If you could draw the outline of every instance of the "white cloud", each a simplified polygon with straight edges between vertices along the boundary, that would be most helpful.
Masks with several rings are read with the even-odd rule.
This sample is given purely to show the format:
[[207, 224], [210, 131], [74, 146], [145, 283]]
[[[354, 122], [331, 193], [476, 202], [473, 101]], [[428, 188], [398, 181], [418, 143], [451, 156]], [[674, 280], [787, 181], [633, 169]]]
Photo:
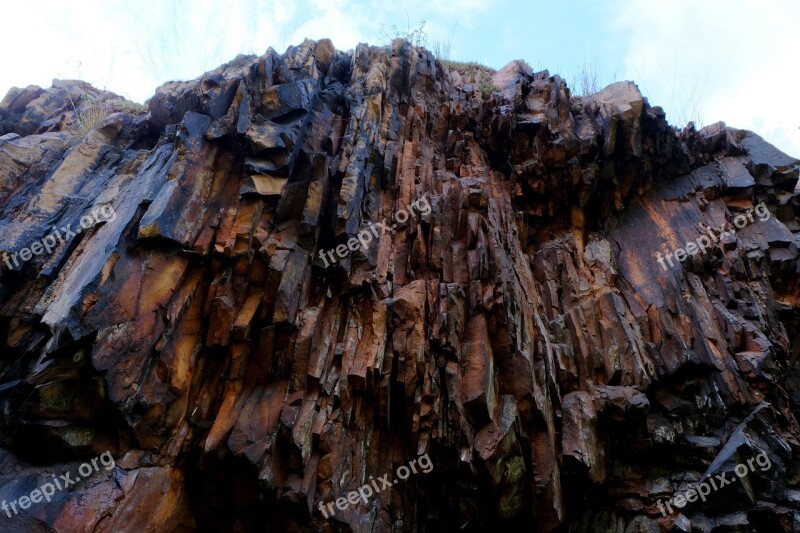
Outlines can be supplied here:
[[263, 54], [270, 46], [281, 52], [306, 37], [315, 39], [330, 37], [338, 49], [350, 49], [360, 42], [379, 43], [379, 23], [405, 28], [408, 22], [412, 27], [427, 19], [426, 29], [431, 41], [446, 39], [450, 22], [458, 20], [461, 27], [468, 26], [477, 14], [491, 7], [492, 1], [470, 0], [454, 3], [449, 0], [411, 0], [398, 4], [375, 0], [309, 0], [302, 2], [279, 0], [243, 0], [221, 3], [214, 0], [172, 0], [168, 2], [130, 2], [123, 0], [84, 0], [79, 7], [57, 0], [41, 0], [32, 4], [12, 3], [4, 7], [7, 22], [3, 35], [5, 43], [21, 43], [17, 48], [4, 54], [0, 75], [0, 98], [13, 86], [39, 85], [48, 87], [54, 77], [82, 79], [140, 102], [151, 96], [158, 85], [170, 80], [194, 78], [242, 53]]
[[[19, 44], [4, 55], [0, 72], [0, 97], [12, 86], [49, 85], [53, 77], [83, 79], [141, 102], [150, 96], [159, 84], [172, 79], [191, 79], [241, 53], [262, 54], [270, 45], [280, 52], [304, 38], [330, 37], [339, 49], [350, 49], [360, 42], [379, 43], [379, 24], [414, 27], [425, 19], [429, 46], [452, 39], [452, 57], [463, 57], [462, 50], [500, 0], [407, 0], [399, 4], [378, 0], [310, 0], [301, 3], [282, 0], [244, 0], [222, 4], [213, 0], [130, 3], [122, 0], [83, 0], [80, 9], [58, 0], [44, 0], [31, 4], [12, 3], [4, 7], [9, 22], [4, 29], [4, 42]], [[620, 76], [636, 80], [654, 105], [662, 105], [673, 122], [679, 122], [683, 115], [693, 115], [705, 124], [724, 119], [729, 125], [752, 129], [792, 155], [800, 155], [800, 108], [792, 103], [800, 77], [794, 57], [800, 48], [800, 4], [676, 0], [667, 4], [619, 1], [608, 10], [614, 20], [614, 34], [626, 44], [627, 51]], [[488, 50], [502, 42], [521, 43], [525, 38], [493, 28], [489, 37], [484, 28], [480, 33]]]
[[792, 103], [800, 78], [800, 71], [796, 67], [796, 55], [800, 47], [800, 4], [793, 3], [732, 1], [710, 1], [702, 2], [678, 0], [667, 3], [645, 2], [626, 2], [619, 0], [617, 6], [616, 29], [620, 37], [627, 40], [627, 55], [625, 59], [625, 76], [638, 82], [652, 104], [664, 107], [670, 120], [680, 122], [684, 115], [698, 119], [706, 125], [723, 119], [730, 126], [751, 129], [791, 155], [800, 156], [800, 109]]
[[[4, 55], [0, 76], [0, 95], [4, 95], [11, 87], [35, 84], [48, 87], [54, 77], [81, 79], [141, 102], [152, 95], [158, 85], [170, 80], [194, 78], [242, 53], [264, 53], [269, 46], [279, 47], [284, 27], [288, 26], [295, 13], [294, 2], [249, 0], [222, 4], [210, 0], [130, 3], [119, 0], [84, 0], [79, 8], [56, 0], [44, 0], [31, 5], [10, 4], [4, 8], [13, 24], [8, 24], [4, 34], [5, 43], [24, 43], [18, 49]], [[31, 28], [35, 28], [35, 36], [30, 36]]]

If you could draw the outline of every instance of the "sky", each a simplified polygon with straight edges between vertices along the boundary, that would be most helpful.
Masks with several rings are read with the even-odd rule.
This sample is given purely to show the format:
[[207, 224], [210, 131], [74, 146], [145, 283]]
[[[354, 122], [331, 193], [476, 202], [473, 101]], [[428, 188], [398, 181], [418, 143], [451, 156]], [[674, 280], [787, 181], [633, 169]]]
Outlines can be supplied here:
[[424, 23], [428, 49], [448, 49], [451, 60], [477, 61], [498, 69], [513, 59], [525, 59], [535, 69], [561, 75], [572, 87], [581, 71], [595, 74], [600, 87], [622, 79], [634, 80], [652, 105], [663, 106], [671, 123], [680, 127], [690, 120], [701, 126], [723, 120], [730, 126], [753, 130], [790, 155], [800, 156], [800, 107], [793, 101], [800, 81], [796, 60], [800, 47], [800, 2], [771, 0], [750, 1], [574, 0], [567, 2], [532, 0], [259, 0], [167, 0], [161, 1], [85, 0], [78, 2], [42, 0], [28, 3], [14, 2], [4, 6], [3, 53], [0, 59], [0, 97], [13, 86], [50, 85], [53, 78], [80, 79], [143, 103], [162, 82], [178, 79], [192, 79], [242, 53], [262, 54], [270, 47], [280, 52], [306, 38], [331, 38], [338, 49], [347, 50], [362, 42], [385, 44], [394, 27], [404, 33]]

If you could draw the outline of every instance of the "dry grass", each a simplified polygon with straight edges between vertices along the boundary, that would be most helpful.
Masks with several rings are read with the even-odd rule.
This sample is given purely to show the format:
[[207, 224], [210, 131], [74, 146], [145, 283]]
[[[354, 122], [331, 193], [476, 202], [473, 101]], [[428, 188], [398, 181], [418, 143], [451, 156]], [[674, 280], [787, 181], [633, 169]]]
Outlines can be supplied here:
[[97, 98], [85, 97], [76, 105], [71, 96], [69, 96], [73, 114], [67, 129], [74, 137], [83, 137], [99, 125], [109, 115], [119, 112], [128, 115], [139, 115], [149, 112], [146, 106], [117, 97], [105, 97]]
[[456, 32], [459, 23], [456, 21], [445, 40], [438, 40], [433, 43], [432, 50], [434, 57], [440, 61], [449, 61], [451, 58], [451, 49], [453, 37]]
[[424, 29], [426, 23], [423, 19], [416, 27], [412, 29], [409, 22], [405, 31], [400, 30], [397, 25], [386, 25], [382, 23], [379, 26], [379, 35], [381, 40], [387, 43], [391, 43], [395, 39], [400, 38], [411, 43], [414, 47], [425, 47], [427, 40], [427, 34]]
[[440, 63], [449, 70], [454, 70], [460, 73], [474, 74], [477, 75], [483, 73], [490, 75], [496, 72], [494, 69], [474, 61], [465, 62], [446, 60], [440, 60]]
[[[671, 125], [680, 129], [687, 126], [691, 123], [698, 129], [702, 129], [703, 123], [701, 117], [708, 98], [706, 91], [707, 78], [690, 77], [679, 74], [677, 62], [673, 67], [670, 94], [663, 108]], [[652, 100], [653, 94], [649, 89], [645, 79], [639, 72], [634, 62], [633, 67], [637, 77], [637, 81], [643, 89], [642, 94]], [[661, 71], [665, 77], [669, 74], [663, 67]]]
[[451, 44], [450, 40], [446, 41], [437, 41], [433, 43], [432, 51], [435, 58], [439, 59], [442, 62], [449, 61], [451, 52]]
[[121, 112], [130, 115], [146, 114], [149, 110], [147, 106], [142, 104], [123, 99], [114, 99], [112, 100], [107, 100], [106, 104], [111, 112]]
[[90, 131], [99, 125], [106, 116], [106, 114], [102, 107], [94, 104], [90, 104], [85, 106], [84, 106], [75, 114], [72, 128], [75, 135], [81, 137], [85, 136]]
[[[676, 82], [673, 78], [673, 87], [668, 108], [667, 109], [671, 114], [671, 124], [678, 126], [688, 126], [691, 122], [698, 129], [702, 129], [704, 124], [700, 118], [706, 101], [705, 88], [705, 80], [694, 79], [688, 89], [675, 91]], [[678, 92], [679, 96], [674, 95]]]
[[581, 66], [579, 67], [571, 84], [573, 93], [572, 95], [578, 97], [582, 97], [591, 95], [597, 93], [601, 88], [599, 84], [596, 65], [585, 60]]

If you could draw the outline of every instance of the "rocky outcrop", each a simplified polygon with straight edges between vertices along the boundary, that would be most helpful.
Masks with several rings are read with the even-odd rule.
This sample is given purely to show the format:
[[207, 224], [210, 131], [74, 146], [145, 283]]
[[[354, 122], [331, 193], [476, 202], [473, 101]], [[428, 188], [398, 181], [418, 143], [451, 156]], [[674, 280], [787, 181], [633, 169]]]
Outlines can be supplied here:
[[[676, 132], [630, 81], [616, 83], [591, 96], [573, 97], [562, 79], [516, 61], [493, 73], [444, 64], [406, 42], [341, 52], [324, 39], [256, 57], [244, 55], [195, 81], [168, 83], [141, 109], [77, 81], [11, 91], [0, 106], [0, 302], [0, 501], [19, 501], [45, 482], [107, 451], [116, 461], [43, 502], [0, 516], [3, 531], [383, 531], [484, 530], [501, 524], [510, 530], [644, 532], [671, 531], [795, 531], [800, 524], [799, 429], [794, 413], [800, 405], [797, 182], [800, 164], [751, 133], [719, 125]], [[725, 473], [736, 481], [695, 502], [661, 513], [661, 504], [696, 483]], [[422, 454], [434, 467], [399, 481], [394, 473]], [[762, 453], [771, 465], [738, 479], [735, 467]], [[395, 482], [368, 497], [347, 499], [388, 474]], [[83, 116], [89, 108], [103, 111], [91, 124]]]

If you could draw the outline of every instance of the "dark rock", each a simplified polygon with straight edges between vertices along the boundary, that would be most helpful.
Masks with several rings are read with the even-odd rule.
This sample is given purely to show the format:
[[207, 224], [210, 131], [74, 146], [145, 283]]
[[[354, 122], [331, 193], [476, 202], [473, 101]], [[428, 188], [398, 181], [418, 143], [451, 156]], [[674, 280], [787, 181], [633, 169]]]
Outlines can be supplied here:
[[[630, 533], [668, 531], [794, 531], [800, 515], [798, 325], [799, 160], [782, 154], [754, 134], [718, 124], [676, 132], [631, 82], [618, 82], [594, 94], [575, 99], [564, 81], [516, 60], [497, 72], [475, 65], [444, 64], [406, 42], [337, 52], [330, 41], [306, 41], [281, 53], [241, 56], [193, 81], [165, 83], [143, 109], [82, 82], [58, 81], [50, 88], [13, 89], [0, 105], [0, 248], [16, 254], [104, 207], [115, 216], [96, 221], [22, 261], [0, 257], [0, 498], [12, 502], [34, 489], [46, 474], [66, 472], [108, 450], [117, 466], [11, 519], [0, 515], [2, 531], [302, 531], [520, 530]], [[662, 516], [657, 504], [707, 477], [727, 473], [761, 453], [772, 465], [671, 515]], [[431, 467], [329, 516], [319, 508], [423, 455]], [[763, 203], [771, 217], [732, 231], [735, 218]]]

